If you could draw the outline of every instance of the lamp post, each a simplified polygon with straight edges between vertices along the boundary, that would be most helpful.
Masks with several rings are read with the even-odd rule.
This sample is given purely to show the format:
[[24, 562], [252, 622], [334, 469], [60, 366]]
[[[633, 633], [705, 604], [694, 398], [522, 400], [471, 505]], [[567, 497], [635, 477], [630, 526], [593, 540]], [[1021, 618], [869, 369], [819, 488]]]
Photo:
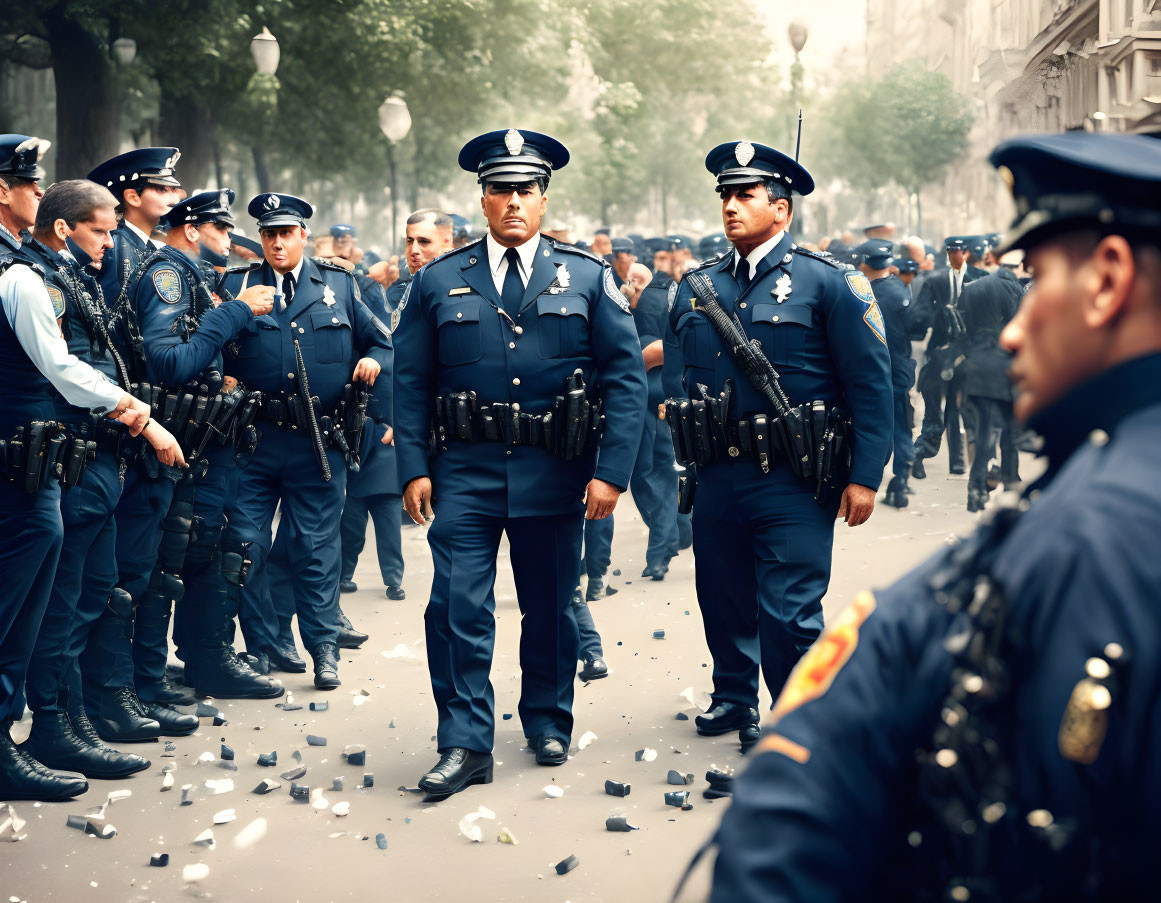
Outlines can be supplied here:
[[406, 137], [410, 130], [412, 121], [406, 102], [400, 95], [396, 94], [387, 98], [378, 109], [379, 126], [388, 141], [387, 157], [389, 166], [392, 216], [391, 230], [393, 251], [398, 251], [397, 238], [397, 199], [395, 145]]
[[259, 74], [273, 76], [277, 70], [280, 58], [280, 51], [279, 44], [275, 36], [264, 26], [261, 32], [252, 38], [250, 46], [252, 56]]
[[788, 27], [788, 37], [794, 51], [794, 60], [790, 72], [792, 106], [796, 109], [799, 105], [803, 74], [803, 67], [800, 60], [800, 54], [805, 45], [808, 35], [808, 28], [803, 22], [794, 21]]
[[131, 64], [135, 58], [137, 47], [135, 39], [124, 37], [120, 37], [113, 41], [111, 47], [114, 59], [121, 66], [127, 66]]

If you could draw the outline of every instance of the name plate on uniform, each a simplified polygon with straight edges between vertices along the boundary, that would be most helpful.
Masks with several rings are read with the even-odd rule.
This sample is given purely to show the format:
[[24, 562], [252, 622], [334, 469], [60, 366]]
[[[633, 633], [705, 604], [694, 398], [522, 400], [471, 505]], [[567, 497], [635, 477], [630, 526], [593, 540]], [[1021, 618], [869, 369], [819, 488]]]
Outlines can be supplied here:
[[469, 287], [465, 286], [466, 287], [461, 287], [450, 289], [448, 293], [449, 296], [456, 296], [468, 294], [473, 290]]

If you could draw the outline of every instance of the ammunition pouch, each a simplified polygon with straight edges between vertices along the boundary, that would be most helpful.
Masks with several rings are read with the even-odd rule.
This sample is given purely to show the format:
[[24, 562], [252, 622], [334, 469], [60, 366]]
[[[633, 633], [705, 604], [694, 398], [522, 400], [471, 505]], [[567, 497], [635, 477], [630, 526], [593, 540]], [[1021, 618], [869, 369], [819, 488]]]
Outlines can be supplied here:
[[178, 575], [158, 567], [152, 573], [146, 595], [152, 595], [161, 603], [167, 606], [171, 602], [175, 603], [180, 602], [184, 595], [185, 589], [184, 583]]
[[120, 587], [113, 587], [107, 599], [106, 607], [109, 614], [118, 619], [127, 618], [131, 620], [134, 608], [132, 596], [127, 591]]
[[691, 513], [693, 507], [697, 482], [695, 472], [688, 470], [680, 475], [678, 481], [678, 497], [677, 514], [684, 515]]
[[58, 421], [33, 421], [27, 426], [18, 427], [12, 438], [0, 441], [0, 478], [19, 483], [30, 494], [36, 494], [50, 480], [56, 480], [66, 486], [75, 485], [80, 479], [86, 466], [94, 459], [97, 449], [96, 444]]

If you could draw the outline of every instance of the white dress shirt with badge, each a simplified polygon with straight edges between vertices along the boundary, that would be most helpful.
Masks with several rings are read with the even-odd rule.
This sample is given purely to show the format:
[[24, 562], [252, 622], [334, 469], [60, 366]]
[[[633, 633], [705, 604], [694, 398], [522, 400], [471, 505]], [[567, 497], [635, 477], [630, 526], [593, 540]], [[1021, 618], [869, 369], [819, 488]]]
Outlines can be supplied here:
[[755, 248], [743, 258], [735, 247], [734, 256], [733, 271], [736, 275], [740, 264], [744, 259], [748, 264], [751, 281], [756, 278], [758, 265], [774, 248], [782, 238], [785, 230], [779, 230], [776, 234]]
[[[505, 254], [508, 249], [497, 242], [489, 230], [485, 240], [488, 254], [488, 261], [497, 295], [502, 296], [502, 289], [508, 266], [508, 262]], [[539, 243], [540, 236], [537, 232], [523, 244], [516, 247], [519, 261], [519, 274], [523, 284], [527, 288]]]

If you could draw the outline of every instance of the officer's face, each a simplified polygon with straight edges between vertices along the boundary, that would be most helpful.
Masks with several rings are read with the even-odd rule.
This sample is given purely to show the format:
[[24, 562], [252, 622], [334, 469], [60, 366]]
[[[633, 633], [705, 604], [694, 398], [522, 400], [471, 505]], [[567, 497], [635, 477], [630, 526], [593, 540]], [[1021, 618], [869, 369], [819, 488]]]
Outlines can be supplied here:
[[516, 185], [489, 182], [482, 197], [482, 209], [494, 238], [505, 247], [514, 247], [522, 244], [537, 234], [547, 203], [546, 197], [541, 193], [538, 183], [534, 181]]
[[[92, 259], [95, 265], [99, 265], [102, 260], [105, 250], [113, 247], [112, 233], [117, 225], [114, 207], [97, 207], [89, 221], [78, 221], [75, 229], [70, 230], [63, 219], [56, 222], [64, 226], [65, 237], [72, 239], [74, 243]], [[54, 230], [59, 236], [60, 230]]]
[[355, 248], [355, 240], [353, 236], [348, 234], [343, 234], [334, 237], [333, 246], [335, 255], [349, 260]]
[[43, 190], [35, 181], [0, 175], [0, 204], [6, 205], [16, 231], [31, 229], [35, 221], [40, 199], [43, 195]]
[[449, 229], [437, 227], [431, 219], [425, 221], [407, 225], [405, 230], [406, 254], [406, 264], [412, 275], [423, 266], [451, 249], [452, 237]]
[[1015, 356], [1008, 374], [1018, 392], [1014, 409], [1017, 418], [1023, 420], [1055, 401], [1073, 387], [1099, 370], [1100, 343], [1085, 321], [1085, 312], [1093, 292], [1094, 274], [1090, 257], [1080, 258], [1063, 242], [1051, 242], [1028, 251], [1026, 263], [1036, 279], [1023, 298], [1017, 313], [1001, 333], [1000, 345]]
[[669, 273], [671, 264], [669, 251], [659, 251], [654, 253], [653, 262], [654, 271], [658, 272]]
[[722, 193], [722, 210], [724, 229], [728, 239], [736, 245], [755, 247], [789, 224], [789, 206], [786, 200], [779, 199], [771, 203], [766, 187], [760, 184], [726, 188]]
[[124, 199], [126, 204], [138, 209], [143, 219], [155, 222], [168, 213], [172, 206], [178, 203], [181, 199], [182, 194], [180, 189], [174, 186], [166, 186], [149, 184], [137, 191], [129, 188], [124, 194]]
[[614, 258], [613, 264], [614, 270], [619, 278], [623, 281], [628, 280], [631, 266], [637, 261], [636, 255], [631, 252], [618, 252]]
[[231, 243], [229, 230], [225, 225], [218, 223], [204, 223], [197, 227], [199, 244], [213, 253], [221, 255], [228, 255]]
[[593, 253], [598, 256], [605, 256], [612, 253], [611, 238], [607, 235], [602, 233], [595, 236], [591, 245]]
[[954, 249], [948, 248], [947, 255], [950, 267], [957, 270], [961, 268], [967, 259], [969, 252], [965, 249]]
[[265, 259], [277, 273], [284, 274], [294, 269], [302, 258], [307, 240], [306, 230], [300, 226], [287, 225], [261, 230], [260, 235]]

